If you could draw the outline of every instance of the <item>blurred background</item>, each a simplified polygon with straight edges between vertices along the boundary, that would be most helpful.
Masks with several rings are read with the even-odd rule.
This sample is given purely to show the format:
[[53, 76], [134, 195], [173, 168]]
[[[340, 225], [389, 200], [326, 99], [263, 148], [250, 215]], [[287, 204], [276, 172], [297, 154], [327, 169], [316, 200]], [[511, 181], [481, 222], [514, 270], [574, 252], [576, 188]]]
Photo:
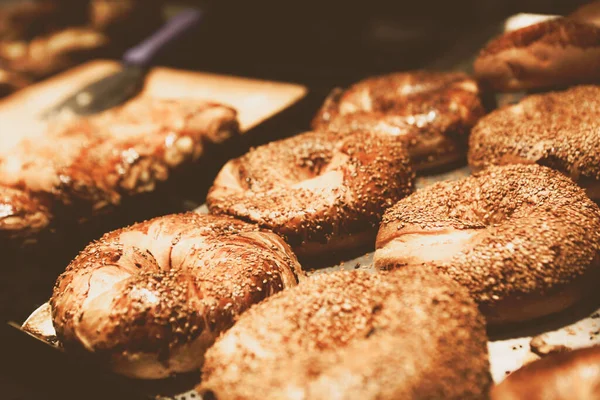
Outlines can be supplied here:
[[161, 57], [160, 64], [184, 68], [303, 83], [317, 90], [347, 84], [369, 74], [422, 67], [451, 68], [482, 45], [506, 17], [519, 12], [566, 14], [585, 2], [580, 0], [466, 0], [330, 1], [309, 0], [299, 1], [256, 0], [252, 1], [221, 0], [217, 1], [118, 0], [0, 0], [0, 85], [4, 84], [0, 91], [5, 94], [87, 59], [101, 57], [117, 57], [128, 47], [136, 43], [159, 26], [163, 19], [185, 6], [200, 7], [205, 13], [205, 19], [195, 32]]
[[[294, 133], [306, 128], [310, 117], [332, 87], [347, 85], [372, 74], [420, 68], [469, 70], [472, 59], [485, 42], [502, 30], [505, 20], [515, 13], [568, 14], [586, 2], [581, 0], [399, 0], [392, 1], [282, 0], [172, 0], [0, 0], [0, 97], [6, 96], [31, 84], [88, 60], [99, 58], [119, 58], [126, 49], [138, 43], [157, 29], [166, 19], [185, 7], [198, 7], [205, 17], [197, 28], [159, 57], [158, 64], [177, 68], [301, 83], [309, 87], [311, 95], [305, 111], [296, 115], [297, 125], [283, 128], [284, 123], [293, 124], [288, 113], [270, 125], [263, 123], [265, 131]], [[51, 382], [53, 375], [45, 372], [44, 365], [60, 374], [69, 368], [71, 375], [78, 365], [57, 364], [55, 352], [40, 342], [33, 348], [29, 340], [12, 329], [10, 338], [2, 337], [7, 349], [0, 350], [4, 360], [0, 364], [0, 398], [15, 399], [55, 398], [52, 393], [67, 399], [60, 382]], [[72, 244], [56, 262], [62, 267], [90, 239], [83, 236]], [[17, 299], [0, 298], [27, 315], [34, 309], [30, 303], [18, 304]], [[45, 289], [35, 295], [44, 302], [51, 287], [31, 277], [31, 281]], [[10, 363], [11, 350], [16, 353], [15, 359], [24, 360], [18, 367]], [[19, 352], [31, 348], [31, 356]], [[86, 385], [83, 370], [81, 386]], [[34, 372], [42, 369], [44, 373], [36, 376]]]

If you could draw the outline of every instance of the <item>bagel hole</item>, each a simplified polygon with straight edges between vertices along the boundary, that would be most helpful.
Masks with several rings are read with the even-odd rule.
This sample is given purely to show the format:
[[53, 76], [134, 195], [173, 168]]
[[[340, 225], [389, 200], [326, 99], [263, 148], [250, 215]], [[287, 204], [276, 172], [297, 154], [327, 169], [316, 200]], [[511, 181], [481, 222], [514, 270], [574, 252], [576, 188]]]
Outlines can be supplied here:
[[545, 154], [539, 158], [536, 162], [537, 165], [548, 167], [558, 171], [576, 181], [578, 177], [575, 176], [569, 172], [569, 168], [565, 161], [553, 154]]
[[514, 78], [515, 79], [519, 79], [523, 78], [526, 74], [526, 72], [523, 66], [517, 63], [511, 62], [507, 62], [506, 64], [507, 66], [510, 70]]
[[340, 187], [343, 183], [343, 173], [340, 171], [329, 171], [304, 180], [293, 185], [293, 188], [300, 189], [316, 190], [319, 189], [327, 189]]
[[202, 400], [218, 400], [218, 398], [214, 391], [210, 390], [205, 390], [207, 391], [202, 391], [200, 394], [202, 398]]

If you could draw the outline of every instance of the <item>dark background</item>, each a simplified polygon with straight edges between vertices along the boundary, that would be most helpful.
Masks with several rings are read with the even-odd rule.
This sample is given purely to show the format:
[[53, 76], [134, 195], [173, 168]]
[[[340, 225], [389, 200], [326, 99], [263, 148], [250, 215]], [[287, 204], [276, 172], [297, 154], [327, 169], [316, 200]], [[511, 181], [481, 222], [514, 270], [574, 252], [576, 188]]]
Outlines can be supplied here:
[[[161, 57], [160, 64], [182, 68], [205, 70], [254, 77], [299, 82], [316, 89], [329, 88], [335, 85], [344, 85], [371, 74], [422, 67], [433, 63], [440, 68], [448, 68], [466, 56], [460, 51], [467, 48], [472, 53], [489, 37], [491, 30], [512, 14], [521, 12], [566, 14], [587, 1], [579, 0], [359, 0], [306, 0], [302, 1], [282, 0], [133, 0], [145, 6], [162, 5], [166, 15], [173, 15], [180, 7], [195, 6], [205, 11], [205, 17], [196, 31]], [[67, 5], [75, 14], [88, 0], [52, 0]], [[36, 0], [0, 0], [0, 5], [4, 4]]]
[[506, 17], [519, 12], [568, 13], [585, 1], [575, 0], [508, 0], [470, 0], [436, 1], [429, 0], [371, 1], [278, 1], [270, 0], [248, 1], [222, 0], [202, 3], [207, 12], [204, 22], [196, 34], [165, 58], [165, 62], [180, 66], [213, 70], [241, 75], [300, 82], [316, 88], [344, 85], [370, 74], [421, 67], [446, 57], [458, 47], [468, 47], [474, 41], [488, 39], [482, 33], [501, 23]]

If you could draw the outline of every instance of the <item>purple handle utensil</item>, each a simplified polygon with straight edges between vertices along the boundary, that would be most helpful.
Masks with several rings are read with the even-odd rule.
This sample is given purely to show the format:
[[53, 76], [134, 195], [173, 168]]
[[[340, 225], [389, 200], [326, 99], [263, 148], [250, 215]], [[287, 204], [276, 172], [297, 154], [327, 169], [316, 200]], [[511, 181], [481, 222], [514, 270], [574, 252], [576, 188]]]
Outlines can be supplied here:
[[186, 9], [172, 18], [154, 34], [136, 46], [126, 51], [123, 56], [122, 61], [127, 65], [133, 65], [143, 67], [148, 66], [158, 52], [190, 30], [200, 21], [202, 14], [198, 9]]

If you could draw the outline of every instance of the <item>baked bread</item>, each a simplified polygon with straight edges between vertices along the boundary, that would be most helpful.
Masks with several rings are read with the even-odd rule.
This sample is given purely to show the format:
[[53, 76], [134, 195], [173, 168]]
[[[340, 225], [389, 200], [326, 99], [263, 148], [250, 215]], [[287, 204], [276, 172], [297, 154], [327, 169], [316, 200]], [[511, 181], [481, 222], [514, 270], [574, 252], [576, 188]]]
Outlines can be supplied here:
[[528, 96], [516, 104], [503, 107], [491, 113], [480, 120], [472, 131], [468, 156], [469, 164], [472, 170], [479, 171], [491, 165], [522, 164], [530, 164], [535, 163], [551, 167], [565, 173], [586, 190], [588, 195], [595, 200], [600, 200], [600, 136], [598, 132], [600, 128], [600, 86], [589, 85], [576, 87], [563, 91]]
[[467, 288], [478, 303], [489, 324], [495, 325], [525, 321], [564, 310], [597, 288], [597, 283], [600, 278], [600, 208], [586, 196], [583, 190], [565, 176], [549, 168], [536, 165], [513, 165], [501, 167], [491, 167], [474, 176], [455, 181], [439, 182], [418, 191], [389, 208], [384, 215], [376, 241], [375, 266], [385, 270], [417, 266], [450, 276]]
[[409, 165], [403, 145], [392, 137], [364, 132], [343, 135], [323, 132], [308, 132], [303, 134], [255, 148], [241, 157], [230, 161], [222, 168], [207, 196], [207, 204], [212, 214], [231, 215], [269, 229], [283, 236], [301, 259], [313, 259], [327, 254], [348, 252], [372, 244], [376, 233], [376, 228], [384, 209], [412, 191], [414, 175]]
[[[19, 76], [22, 82], [31, 82], [42, 79], [89, 59], [96, 58], [117, 57], [127, 48], [137, 43], [152, 32], [161, 23], [161, 1], [123, 0], [24, 0], [0, 6], [0, 68], [8, 73]], [[8, 94], [22, 87], [22, 85], [4, 85], [0, 96]]]
[[493, 400], [567, 400], [571, 399], [586, 400], [594, 400], [600, 398], [600, 345], [571, 351], [553, 354], [529, 364], [511, 374], [491, 392]]
[[504, 92], [562, 87], [582, 83], [594, 83], [600, 81], [600, 27], [592, 24], [571, 19], [561, 18], [545, 21], [507, 32], [492, 40], [483, 48], [474, 63], [475, 76], [483, 86], [500, 92]]
[[303, 274], [295, 257], [286, 243], [274, 233], [259, 231], [255, 226], [230, 218], [187, 213], [160, 217], [105, 234], [101, 239], [88, 245], [73, 261], [58, 279], [51, 300], [53, 322], [58, 338], [68, 351], [84, 350], [105, 361], [118, 373], [137, 378], [165, 378], [172, 374], [193, 371], [202, 365], [204, 353], [220, 333], [229, 328], [238, 316], [252, 305], [279, 291], [296, 284]]
[[60, 119], [51, 123], [47, 130], [39, 135], [23, 136], [13, 147], [0, 149], [0, 243], [21, 243], [25, 241], [36, 241], [39, 233], [55, 227], [83, 221], [103, 213], [119, 205], [125, 198], [154, 190], [156, 185], [166, 180], [173, 170], [198, 159], [207, 145], [224, 141], [238, 133], [236, 111], [229, 107], [204, 101], [186, 100], [164, 100], [140, 97], [133, 100], [120, 107], [89, 117], [77, 119]]
[[204, 399], [361, 399], [481, 399], [487, 397], [491, 382], [487, 352], [487, 341], [483, 319], [466, 291], [450, 279], [423, 269], [407, 269], [387, 275], [358, 271], [314, 275], [296, 287], [274, 296], [243, 314], [234, 327], [220, 337], [207, 353], [199, 390]]
[[355, 84], [345, 90], [337, 89], [332, 92], [313, 120], [312, 125], [313, 129], [344, 133], [360, 130], [391, 136], [405, 145], [416, 171], [445, 167], [464, 159], [466, 151], [466, 142], [470, 129], [485, 112], [481, 99], [481, 92], [476, 82], [465, 74], [452, 72], [412, 71], [369, 78]]

